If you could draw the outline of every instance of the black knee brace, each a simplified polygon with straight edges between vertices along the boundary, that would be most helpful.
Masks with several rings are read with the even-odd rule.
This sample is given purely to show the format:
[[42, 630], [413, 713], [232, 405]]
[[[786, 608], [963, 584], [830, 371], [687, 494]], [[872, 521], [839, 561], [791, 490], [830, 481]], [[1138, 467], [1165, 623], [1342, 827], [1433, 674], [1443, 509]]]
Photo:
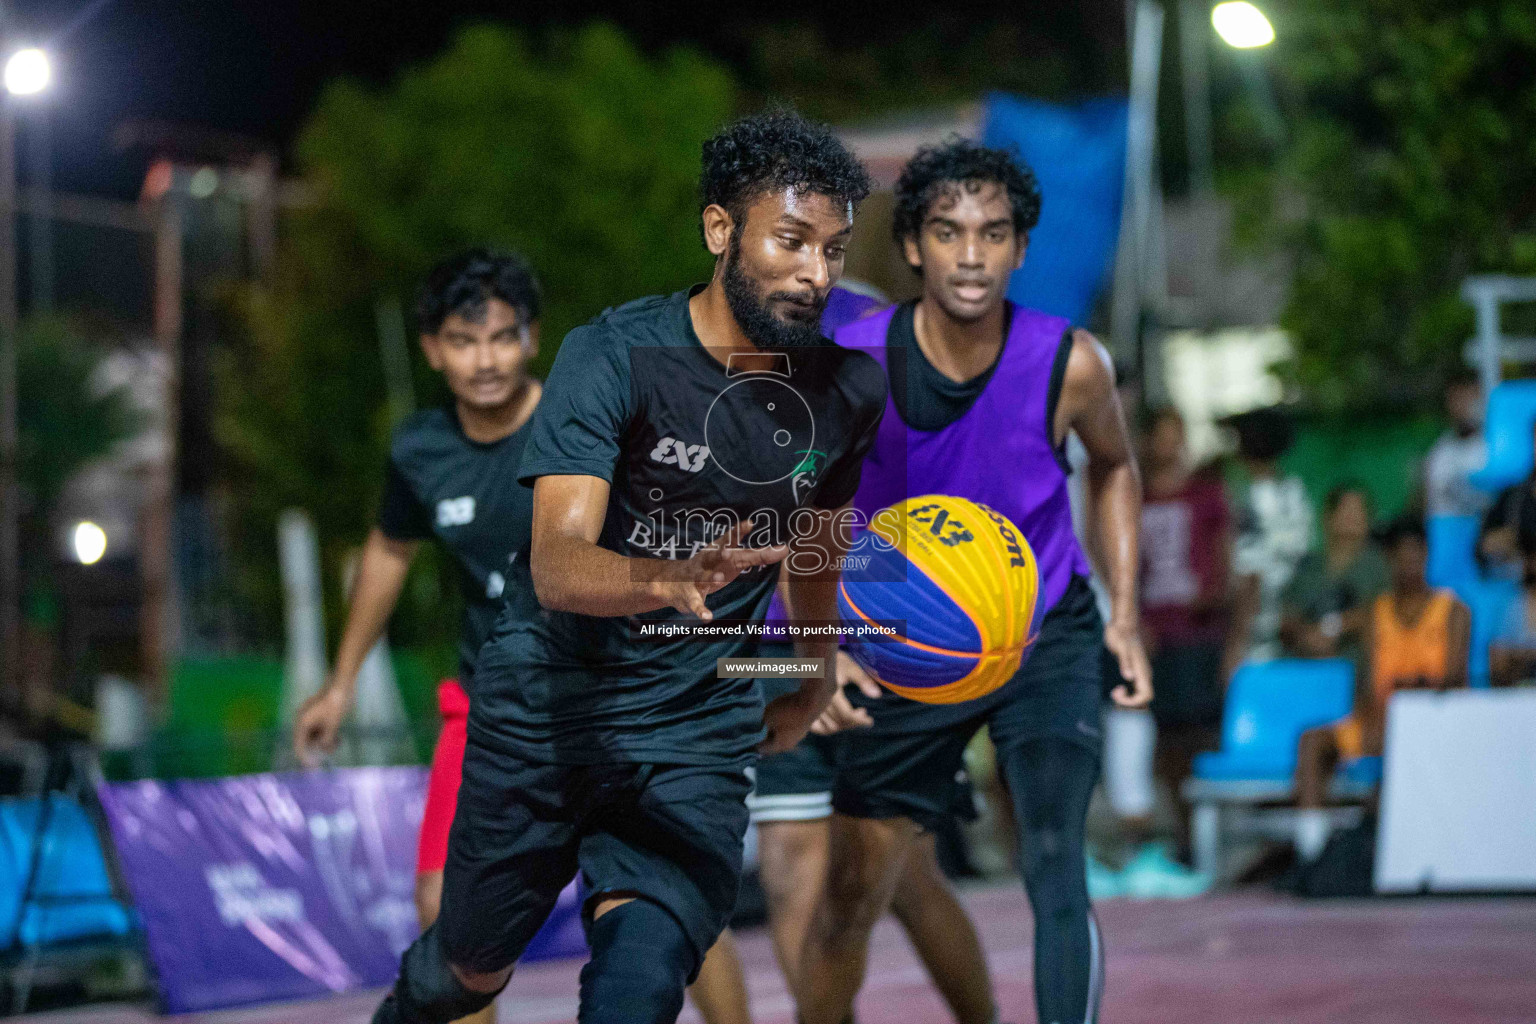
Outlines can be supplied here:
[[640, 897], [618, 907], [598, 918], [589, 929], [592, 957], [581, 971], [579, 1024], [674, 1024], [683, 1007], [685, 988], [696, 972], [700, 957], [674, 917], [660, 906]]
[[403, 955], [400, 974], [392, 991], [375, 1013], [371, 1024], [446, 1024], [479, 1011], [493, 1002], [498, 993], [478, 993], [463, 985], [453, 971], [443, 951], [435, 925], [425, 930]]

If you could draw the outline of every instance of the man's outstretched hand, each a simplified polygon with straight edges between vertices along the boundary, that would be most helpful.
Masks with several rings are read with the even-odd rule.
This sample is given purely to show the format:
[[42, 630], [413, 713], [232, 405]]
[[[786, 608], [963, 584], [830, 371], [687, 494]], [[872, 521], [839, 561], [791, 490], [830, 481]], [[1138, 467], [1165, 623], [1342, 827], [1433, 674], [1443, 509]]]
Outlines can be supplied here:
[[765, 756], [781, 753], [794, 748], [806, 735], [824, 705], [822, 698], [825, 689], [820, 694], [802, 689], [781, 696], [768, 703], [764, 711], [765, 738], [758, 748], [759, 752]]
[[883, 692], [877, 681], [872, 677], [847, 653], [839, 651], [836, 657], [837, 686], [831, 702], [810, 728], [816, 735], [831, 735], [848, 729], [869, 727], [874, 723], [867, 710], [854, 706], [845, 694], [845, 686], [854, 685], [869, 699], [879, 699]]
[[712, 544], [689, 559], [664, 564], [661, 577], [656, 584], [658, 594], [668, 607], [708, 622], [714, 617], [704, 601], [707, 596], [723, 588], [745, 571], [781, 561], [789, 551], [786, 544], [751, 549], [743, 544], [755, 525], [755, 520], [748, 520], [727, 531]]
[[1132, 709], [1142, 708], [1149, 705], [1153, 697], [1153, 680], [1149, 661], [1138, 630], [1113, 621], [1105, 627], [1104, 638], [1105, 646], [1115, 657], [1123, 681], [1111, 691], [1111, 698], [1118, 707]]
[[310, 769], [318, 767], [323, 757], [335, 752], [341, 726], [351, 710], [351, 695], [338, 686], [328, 685], [303, 703], [296, 716], [293, 729], [293, 748], [301, 764]]

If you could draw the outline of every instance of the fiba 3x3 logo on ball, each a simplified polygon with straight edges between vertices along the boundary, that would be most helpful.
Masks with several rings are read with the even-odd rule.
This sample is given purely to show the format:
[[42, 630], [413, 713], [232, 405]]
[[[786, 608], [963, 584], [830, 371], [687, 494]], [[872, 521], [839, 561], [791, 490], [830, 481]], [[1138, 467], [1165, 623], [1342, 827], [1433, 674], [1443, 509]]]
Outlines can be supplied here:
[[954, 496], [928, 495], [907, 499], [874, 515], [860, 543], [869, 561], [844, 571], [838, 590], [839, 611], [847, 622], [905, 621], [900, 640], [851, 639], [848, 653], [892, 692], [920, 702], [946, 704], [975, 699], [997, 690], [1015, 674], [1039, 633], [1043, 610], [1037, 560], [1020, 530], [1008, 519], [985, 505]]

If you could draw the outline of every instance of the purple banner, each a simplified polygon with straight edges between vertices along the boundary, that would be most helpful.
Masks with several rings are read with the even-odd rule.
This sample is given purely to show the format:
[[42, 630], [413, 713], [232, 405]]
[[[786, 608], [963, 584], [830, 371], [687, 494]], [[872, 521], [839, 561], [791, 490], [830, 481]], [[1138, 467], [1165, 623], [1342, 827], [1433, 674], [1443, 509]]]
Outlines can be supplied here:
[[[247, 776], [214, 780], [150, 781], [103, 785], [101, 795], [125, 879], [141, 916], [167, 1010], [178, 1013], [263, 1001], [294, 999], [388, 984], [395, 978], [400, 954], [418, 932], [413, 897], [416, 842], [426, 790], [426, 770], [415, 766]], [[583, 949], [573, 884], [527, 958], [577, 954]]]

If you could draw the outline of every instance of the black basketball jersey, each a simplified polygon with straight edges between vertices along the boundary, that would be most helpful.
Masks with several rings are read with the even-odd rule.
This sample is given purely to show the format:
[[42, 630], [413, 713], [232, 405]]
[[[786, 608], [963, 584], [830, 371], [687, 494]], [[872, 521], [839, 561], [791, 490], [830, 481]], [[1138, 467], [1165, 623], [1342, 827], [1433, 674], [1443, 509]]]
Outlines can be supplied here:
[[[702, 346], [692, 327], [687, 291], [632, 302], [571, 333], [562, 345], [534, 420], [520, 476], [527, 482], [546, 475], [588, 475], [611, 482], [609, 504], [599, 544], [631, 558], [687, 559], [737, 524], [756, 518], [761, 528], [747, 540], [753, 546], [787, 541], [797, 510], [840, 507], [852, 498], [885, 403], [884, 373], [868, 355], [827, 344], [780, 352], [767, 362], [724, 366]], [[479, 689], [470, 727], [482, 741], [504, 746], [532, 759], [587, 763], [616, 760], [708, 764], [748, 757], [762, 736], [761, 697], [751, 680], [716, 679], [716, 659], [744, 653], [743, 640], [643, 639], [644, 627], [692, 619], [668, 608], [632, 617], [601, 618], [537, 609], [529, 580], [515, 591], [479, 666]], [[716, 619], [762, 619], [779, 574], [777, 565], [746, 572], [706, 600]]]
[[460, 683], [470, 690], [476, 656], [495, 625], [517, 562], [526, 561], [531, 532], [532, 491], [518, 481], [518, 468], [531, 429], [528, 423], [500, 441], [484, 444], [471, 440], [463, 432], [453, 407], [427, 410], [411, 416], [394, 431], [378, 525], [386, 536], [399, 540], [436, 538], [451, 554], [458, 571], [464, 602], [460, 641]]

